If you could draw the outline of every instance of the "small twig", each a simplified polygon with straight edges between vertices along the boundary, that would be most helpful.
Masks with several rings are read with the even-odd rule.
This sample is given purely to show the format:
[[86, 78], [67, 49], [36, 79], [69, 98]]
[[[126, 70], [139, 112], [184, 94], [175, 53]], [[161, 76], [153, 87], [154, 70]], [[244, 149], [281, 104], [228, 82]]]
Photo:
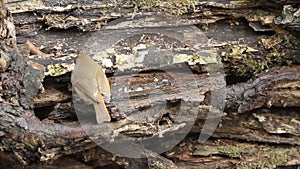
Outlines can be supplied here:
[[28, 46], [31, 54], [33, 55], [37, 55], [42, 57], [45, 58], [50, 56], [51, 55], [47, 54], [44, 53], [36, 47], [33, 43], [28, 40], [27, 39], [26, 43]]

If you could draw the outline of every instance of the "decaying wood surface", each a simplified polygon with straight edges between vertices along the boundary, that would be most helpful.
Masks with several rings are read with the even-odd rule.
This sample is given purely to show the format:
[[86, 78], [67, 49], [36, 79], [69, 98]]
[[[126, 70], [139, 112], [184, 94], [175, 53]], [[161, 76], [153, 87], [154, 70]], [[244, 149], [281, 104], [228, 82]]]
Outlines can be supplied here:
[[[20, 1], [6, 0], [6, 7], [12, 12], [13, 20], [10, 14], [1, 6], [1, 22], [0, 33], [1, 37], [0, 80], [0, 138], [1, 162], [3, 166], [30, 168], [35, 168], [59, 166], [63, 168], [91, 168], [99, 166], [131, 168], [248, 168], [273, 168], [277, 166], [291, 166], [300, 164], [299, 126], [300, 84], [300, 72], [298, 51], [299, 41], [292, 35], [299, 34], [299, 20], [297, 20], [299, 3], [286, 1], [274, 1], [268, 11], [262, 8], [263, 1], [255, 3], [251, 1], [185, 1], [181, 3], [165, 1], [158, 4], [149, 4], [138, 1], [127, 2], [103, 1], [73, 1], [39, 0]], [[210, 47], [219, 53], [226, 73], [227, 86], [223, 86], [224, 77], [223, 70], [209, 71], [210, 64], [198, 64], [181, 63], [148, 70], [131, 69], [123, 71], [106, 68], [112, 88], [113, 101], [108, 107], [112, 114], [119, 111], [127, 115], [126, 119], [105, 124], [84, 123], [75, 111], [81, 108], [72, 105], [72, 100], [76, 99], [71, 95], [70, 72], [74, 63], [74, 57], [79, 49], [83, 49], [91, 36], [98, 35], [93, 32], [100, 29], [110, 21], [118, 18], [138, 16], [140, 11], [168, 13], [179, 15], [187, 19], [186, 25], [196, 24], [208, 38]], [[125, 144], [134, 151], [137, 146], [136, 138], [155, 141], [162, 145], [162, 135], [166, 138], [186, 133], [188, 128], [192, 128], [188, 136], [174, 148], [160, 156], [154, 149], [150, 149], [147, 140], [141, 156], [148, 158], [136, 159], [122, 157], [109, 153], [97, 145], [106, 145], [109, 141], [112, 145]], [[211, 139], [201, 145], [197, 140], [199, 132], [210, 134], [210, 128], [202, 129], [206, 118], [221, 118], [221, 120]], [[223, 98], [227, 100], [223, 112], [213, 117], [209, 116], [212, 105], [212, 98]], [[141, 36], [137, 36], [122, 41], [114, 47], [121, 49], [125, 47], [135, 48]], [[183, 67], [189, 67], [189, 72], [177, 77], [169, 76], [176, 73]], [[291, 34], [280, 28], [279, 24], [286, 24]], [[276, 15], [276, 10], [283, 11], [280, 16]], [[179, 49], [190, 50], [179, 44]], [[115, 56], [123, 52], [116, 50]]]

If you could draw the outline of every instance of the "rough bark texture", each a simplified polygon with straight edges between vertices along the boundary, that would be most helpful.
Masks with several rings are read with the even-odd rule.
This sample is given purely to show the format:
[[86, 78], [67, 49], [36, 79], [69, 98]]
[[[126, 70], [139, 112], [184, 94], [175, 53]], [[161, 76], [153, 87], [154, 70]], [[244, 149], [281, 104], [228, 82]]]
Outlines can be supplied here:
[[[22, 1], [6, 0], [9, 13], [1, 2], [0, 13], [1, 17], [0, 34], [1, 38], [0, 77], [0, 132], [1, 168], [75, 168], [94, 168], [98, 167], [121, 168], [272, 168], [280, 166], [295, 166], [300, 164], [300, 130], [299, 123], [300, 97], [299, 36], [299, 3], [291, 1], [273, 1], [267, 4], [263, 1], [127, 1], [79, 1], [39, 0]], [[156, 66], [164, 55], [168, 55], [172, 48], [173, 55], [185, 57], [176, 64], [160, 66], [156, 69], [128, 65], [124, 70], [118, 62], [113, 62], [114, 66], [105, 68], [111, 84], [113, 100], [107, 106], [116, 122], [99, 125], [74, 112], [89, 110], [72, 105], [78, 99], [72, 96], [70, 80], [70, 72], [74, 65], [74, 57], [78, 51], [96, 53], [101, 49], [86, 45], [92, 37], [101, 36], [108, 49], [116, 36], [121, 35], [108, 58], [134, 55], [136, 51], [150, 50], [145, 57], [157, 57], [158, 63], [150, 61], [145, 64]], [[125, 29], [132, 24], [130, 18], [139, 17], [139, 12], [155, 12], [175, 15], [188, 20], [176, 22], [174, 18], [170, 27], [166, 27], [164, 19], [149, 21], [148, 26], [162, 26], [158, 31], [167, 34], [175, 29], [181, 37], [181, 41], [156, 33], [140, 34], [123, 38], [122, 32], [135, 33], [133, 28]], [[107, 145], [128, 147], [128, 154], [136, 154], [135, 150], [142, 152], [138, 155], [145, 158], [128, 158], [109, 153], [99, 146]], [[154, 141], [158, 147], [168, 147], [164, 139], [184, 139], [170, 150], [161, 154], [151, 145]], [[215, 125], [204, 127], [206, 121], [218, 121], [221, 119], [209, 140], [199, 144], [197, 135], [200, 133], [210, 135]], [[204, 50], [203, 55], [208, 53], [205, 62], [198, 57], [191, 57], [195, 50], [183, 42], [192, 43]], [[224, 85], [224, 71], [209, 57], [213, 53], [218, 53], [224, 65], [227, 85]], [[189, 28], [193, 24], [205, 34], [206, 40], [194, 42], [194, 28]], [[107, 23], [121, 17], [129, 17], [123, 21], [107, 25]], [[141, 48], [141, 44], [155, 44], [150, 48]], [[126, 114], [126, 119], [120, 121], [120, 113]], [[191, 128], [189, 135], [184, 138], [186, 132]], [[166, 61], [177, 59], [167, 57]]]

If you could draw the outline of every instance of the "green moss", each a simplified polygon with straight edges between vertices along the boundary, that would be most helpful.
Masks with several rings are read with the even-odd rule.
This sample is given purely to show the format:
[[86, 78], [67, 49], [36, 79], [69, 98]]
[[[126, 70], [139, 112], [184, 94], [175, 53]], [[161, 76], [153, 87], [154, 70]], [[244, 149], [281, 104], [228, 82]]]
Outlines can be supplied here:
[[162, 163], [158, 161], [150, 165], [155, 169], [168, 169], [168, 167], [162, 164]]
[[177, 15], [181, 15], [186, 13], [193, 12], [195, 11], [195, 7], [197, 3], [197, 1], [195, 0], [166, 0], [166, 6], [170, 6], [169, 7], [166, 11], [172, 14]]
[[269, 12], [264, 10], [259, 9], [256, 11], [256, 15], [261, 16], [265, 16], [269, 15]]
[[236, 157], [240, 157], [241, 155], [241, 151], [239, 147], [237, 147], [229, 145], [224, 145], [226, 146], [219, 146], [218, 145], [217, 150], [227, 154], [228, 156], [232, 158]]
[[132, 0], [132, 2], [135, 6], [136, 8], [147, 9], [151, 8], [152, 7], [157, 6], [160, 2], [160, 0]]
[[209, 25], [207, 24], [203, 24], [202, 23], [201, 28], [203, 31], [208, 31], [209, 29]]
[[294, 37], [285, 35], [276, 35], [268, 39], [261, 39], [257, 48], [255, 49], [246, 45], [231, 45], [227, 47], [226, 51], [221, 54], [223, 62], [228, 63], [230, 66], [226, 73], [236, 75], [249, 78], [269, 68], [276, 66], [282, 66], [294, 64], [297, 60], [291, 56], [296, 56], [298, 52], [299, 41]]
[[120, 0], [118, 1], [123, 1], [128, 4], [132, 4], [134, 7], [136, 12], [145, 11], [149, 10], [152, 8], [158, 8], [159, 10], [167, 12], [174, 15], [181, 15], [185, 13], [187, 13], [194, 10], [197, 2], [196, 0], [134, 0], [128, 1]]
[[271, 169], [275, 168], [280, 165], [282, 165], [288, 161], [296, 154], [297, 150], [293, 148], [290, 149], [280, 150], [279, 149], [273, 150], [269, 152], [266, 152], [263, 157], [259, 157], [259, 155], [256, 160], [253, 160], [246, 162], [242, 165], [237, 167], [237, 168], [242, 169], [251, 169], [262, 168]]
[[54, 76], [59, 76], [64, 74], [70, 71], [69, 69], [69, 65], [63, 63], [61, 64], [52, 64], [47, 66], [48, 72], [46, 72], [47, 76], [49, 73], [49, 75]]
[[195, 153], [199, 153], [198, 154], [202, 153], [206, 151], [206, 149], [201, 146], [200, 146], [196, 148]]
[[248, 76], [254, 74], [255, 74], [268, 67], [268, 63], [267, 60], [258, 60], [254, 59], [255, 55], [258, 51], [248, 46], [234, 45], [232, 45], [232, 46], [228, 48], [226, 52], [222, 52], [221, 56], [222, 56], [223, 61], [228, 62], [230, 62], [231, 67], [230, 68], [230, 74], [237, 74], [241, 76]]
[[295, 153], [294, 151], [287, 149], [289, 150], [281, 151], [278, 150], [272, 151], [267, 155], [267, 157], [273, 165], [274, 165], [278, 164], [277, 165], [285, 163], [283, 162], [287, 162], [287, 161], [291, 155]]
[[35, 137], [29, 135], [25, 135], [25, 137], [23, 139], [24, 144], [29, 147], [32, 149], [30, 150], [37, 150], [37, 149], [39, 145], [39, 139]]

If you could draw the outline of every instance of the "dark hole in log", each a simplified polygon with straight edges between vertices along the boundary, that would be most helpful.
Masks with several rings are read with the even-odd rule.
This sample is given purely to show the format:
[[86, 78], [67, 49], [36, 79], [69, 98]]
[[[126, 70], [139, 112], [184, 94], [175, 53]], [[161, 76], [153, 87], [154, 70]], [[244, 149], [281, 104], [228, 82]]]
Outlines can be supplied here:
[[285, 108], [272, 106], [271, 108], [270, 106], [270, 111], [273, 112], [280, 113], [278, 114], [284, 115], [288, 115], [286, 114], [290, 115], [295, 114], [292, 112], [300, 112], [300, 107], [287, 107]]
[[93, 169], [123, 169], [124, 167], [116, 165], [117, 164], [108, 164], [110, 165], [106, 165], [101, 167], [96, 167]]
[[241, 82], [245, 82], [250, 79], [246, 78], [248, 77], [239, 76], [229, 75], [225, 77], [226, 81], [227, 86], [228, 85], [231, 85], [236, 84]]
[[141, 74], [147, 74], [160, 73], [164, 73], [165, 71], [158, 69], [151, 69], [149, 70], [142, 70], [138, 73]]
[[290, 166], [281, 166], [275, 168], [277, 169], [298, 169], [299, 167], [299, 165], [292, 165]]
[[34, 108], [34, 112], [36, 117], [38, 117], [41, 121], [47, 118], [52, 111], [54, 110], [54, 106], [47, 106], [45, 107], [40, 107]]
[[183, 100], [179, 99], [173, 99], [175, 100], [171, 100], [167, 101], [166, 105], [166, 109], [171, 111], [172, 112], [171, 114], [169, 113], [166, 117], [170, 118], [171, 121], [174, 122], [174, 116], [177, 116], [180, 110], [181, 106], [181, 101]]
[[164, 125], [168, 125], [172, 122], [173, 124], [174, 120], [172, 118], [170, 113], [169, 112], [164, 114], [163, 115], [159, 121], [158, 120], [158, 125], [161, 125], [159, 126]]
[[[37, 117], [41, 120], [43, 120], [49, 117], [49, 114], [59, 114], [60, 111], [64, 111], [63, 113], [67, 112], [65, 110], [66, 106], [64, 105], [57, 105], [61, 103], [61, 104], [69, 102], [72, 100], [72, 95], [70, 89], [70, 74], [65, 74], [65, 75], [54, 77], [45, 77], [43, 84], [44, 90], [39, 93], [34, 99], [34, 112]], [[60, 116], [64, 118], [68, 117], [72, 117], [72, 115], [62, 115], [64, 116]], [[56, 115], [51, 115], [57, 118], [59, 117]]]

